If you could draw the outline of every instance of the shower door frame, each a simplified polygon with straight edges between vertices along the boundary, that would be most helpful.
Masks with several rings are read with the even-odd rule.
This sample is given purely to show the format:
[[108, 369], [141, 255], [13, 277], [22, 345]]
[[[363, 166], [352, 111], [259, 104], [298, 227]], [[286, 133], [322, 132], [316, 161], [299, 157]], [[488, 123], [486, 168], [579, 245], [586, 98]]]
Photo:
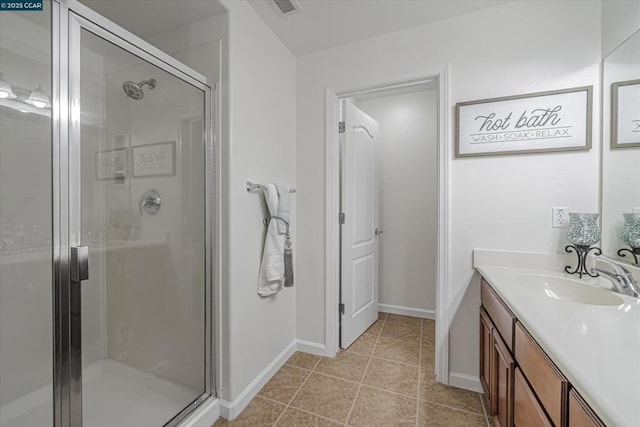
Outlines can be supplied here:
[[121, 27], [74, 0], [52, 0], [52, 47], [53, 189], [53, 259], [54, 281], [53, 287], [54, 315], [53, 323], [54, 347], [53, 353], [54, 365], [54, 427], [82, 427], [82, 357], [80, 321], [81, 315], [80, 291], [83, 284], [71, 281], [71, 247], [81, 246], [80, 139], [81, 36], [82, 28], [203, 91], [204, 98], [205, 174], [205, 295], [205, 390], [200, 396], [168, 422], [166, 426], [178, 426], [203, 403], [215, 398], [216, 389], [213, 346], [216, 341], [213, 328], [214, 286], [214, 178], [213, 90], [205, 77]]

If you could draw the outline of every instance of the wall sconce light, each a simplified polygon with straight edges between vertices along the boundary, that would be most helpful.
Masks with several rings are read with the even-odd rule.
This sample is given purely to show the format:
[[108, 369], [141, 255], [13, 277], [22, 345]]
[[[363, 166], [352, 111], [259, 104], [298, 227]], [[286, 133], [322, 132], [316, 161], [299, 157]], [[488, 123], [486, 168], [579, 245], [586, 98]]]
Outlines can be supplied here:
[[51, 106], [50, 100], [48, 96], [44, 92], [39, 84], [29, 95], [27, 99], [24, 102], [34, 106], [37, 108], [50, 108]]
[[0, 99], [13, 99], [17, 98], [17, 97], [8, 81], [5, 80], [3, 73], [0, 72]]
[[622, 257], [626, 257], [625, 252], [629, 252], [633, 257], [635, 265], [640, 265], [640, 213], [623, 213], [625, 222], [621, 236], [622, 240], [631, 247], [631, 249], [623, 248], [617, 251], [618, 256]]
[[574, 245], [567, 245], [564, 250], [568, 253], [576, 252], [578, 259], [578, 264], [572, 272], [570, 266], [565, 266], [565, 272], [572, 274], [579, 274], [580, 279], [584, 274], [593, 277], [597, 277], [597, 273], [592, 275], [586, 268], [586, 259], [588, 254], [593, 250], [595, 255], [601, 255], [602, 252], [600, 248], [591, 246], [600, 241], [600, 233], [597, 222], [599, 214], [587, 213], [569, 213], [570, 223], [566, 233], [566, 238]]

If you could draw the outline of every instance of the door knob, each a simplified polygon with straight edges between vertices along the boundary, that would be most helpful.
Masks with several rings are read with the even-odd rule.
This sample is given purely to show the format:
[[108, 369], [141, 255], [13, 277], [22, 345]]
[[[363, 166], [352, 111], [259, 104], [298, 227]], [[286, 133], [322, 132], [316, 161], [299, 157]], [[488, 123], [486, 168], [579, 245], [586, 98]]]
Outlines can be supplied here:
[[375, 234], [376, 236], [382, 234], [383, 232], [383, 230], [376, 228], [375, 230]]

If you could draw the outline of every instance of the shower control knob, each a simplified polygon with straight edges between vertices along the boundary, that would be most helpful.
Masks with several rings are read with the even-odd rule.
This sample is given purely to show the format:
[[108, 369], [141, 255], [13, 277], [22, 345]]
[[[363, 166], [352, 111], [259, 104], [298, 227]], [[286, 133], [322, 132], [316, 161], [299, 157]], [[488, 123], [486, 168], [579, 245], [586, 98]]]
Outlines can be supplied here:
[[140, 214], [143, 215], [145, 213], [149, 215], [155, 215], [160, 209], [162, 202], [159, 192], [156, 190], [152, 189], [145, 192], [142, 196], [139, 203]]

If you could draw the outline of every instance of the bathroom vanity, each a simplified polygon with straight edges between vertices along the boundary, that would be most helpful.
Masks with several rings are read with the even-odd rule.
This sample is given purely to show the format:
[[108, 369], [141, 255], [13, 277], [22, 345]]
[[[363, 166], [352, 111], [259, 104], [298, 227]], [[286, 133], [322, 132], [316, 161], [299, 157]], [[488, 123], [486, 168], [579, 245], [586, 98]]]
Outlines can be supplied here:
[[480, 342], [480, 379], [489, 403], [494, 426], [568, 426], [572, 427], [611, 426], [640, 426], [640, 372], [637, 362], [640, 351], [640, 301], [602, 289], [602, 280], [579, 281], [562, 274], [548, 271], [489, 266], [477, 268], [481, 275]]

